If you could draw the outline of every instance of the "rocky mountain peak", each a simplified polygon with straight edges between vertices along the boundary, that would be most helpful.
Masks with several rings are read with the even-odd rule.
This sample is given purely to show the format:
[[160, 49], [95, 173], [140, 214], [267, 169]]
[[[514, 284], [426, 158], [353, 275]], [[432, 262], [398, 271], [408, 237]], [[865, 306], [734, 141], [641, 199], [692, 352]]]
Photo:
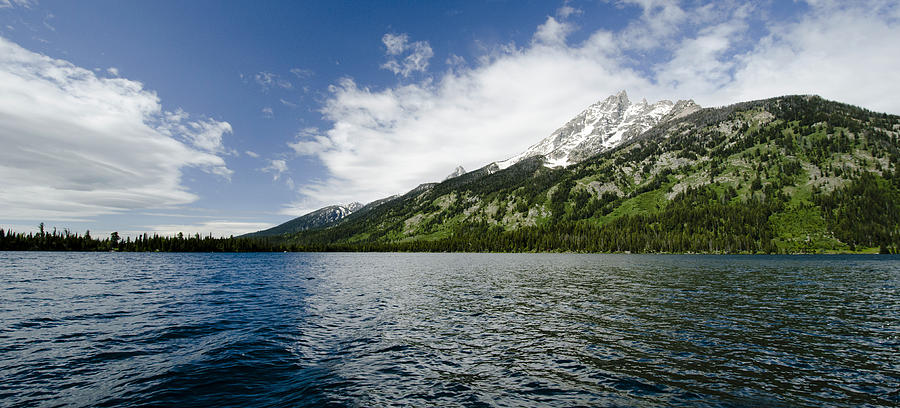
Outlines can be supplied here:
[[626, 90], [622, 91], [590, 106], [547, 137], [520, 154], [497, 164], [500, 168], [505, 168], [526, 158], [541, 155], [545, 156], [546, 164], [551, 167], [571, 165], [601, 152], [613, 148], [631, 139], [662, 122], [683, 116], [699, 109], [698, 105], [691, 100], [674, 103], [665, 99], [651, 104], [644, 98], [638, 103], [633, 103], [629, 100]]
[[455, 170], [443, 179], [448, 180], [453, 178], [458, 177], [466, 173], [466, 170], [461, 166], [457, 166]]
[[627, 94], [626, 90], [623, 89], [617, 93], [608, 97], [607, 97], [606, 101], [614, 101], [615, 103], [624, 104], [630, 104], [630, 101]]
[[671, 110], [660, 122], [661, 123], [666, 121], [675, 119], [683, 117], [698, 110], [703, 108], [691, 99], [687, 100], [680, 100], [674, 104]]

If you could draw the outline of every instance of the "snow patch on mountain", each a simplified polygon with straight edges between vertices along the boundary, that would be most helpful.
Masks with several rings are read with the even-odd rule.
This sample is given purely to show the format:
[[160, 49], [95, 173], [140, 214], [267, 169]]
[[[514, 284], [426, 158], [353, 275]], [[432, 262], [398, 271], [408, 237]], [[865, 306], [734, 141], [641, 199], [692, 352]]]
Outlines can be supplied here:
[[457, 166], [455, 170], [450, 174], [444, 178], [445, 181], [466, 174], [466, 173], [465, 169], [461, 166]]
[[313, 222], [311, 224], [316, 226], [332, 224], [348, 216], [363, 207], [363, 204], [356, 202], [345, 205], [336, 205], [323, 208], [306, 215], [311, 216]]
[[571, 165], [628, 141], [660, 123], [678, 118], [700, 109], [699, 105], [690, 100], [683, 100], [676, 103], [664, 100], [651, 104], [644, 99], [638, 103], [632, 103], [628, 98], [627, 94], [624, 90], [590, 106], [548, 137], [533, 145], [524, 152], [511, 158], [496, 163], [499, 168], [503, 169], [529, 157], [541, 155], [545, 157], [545, 165], [551, 167]]

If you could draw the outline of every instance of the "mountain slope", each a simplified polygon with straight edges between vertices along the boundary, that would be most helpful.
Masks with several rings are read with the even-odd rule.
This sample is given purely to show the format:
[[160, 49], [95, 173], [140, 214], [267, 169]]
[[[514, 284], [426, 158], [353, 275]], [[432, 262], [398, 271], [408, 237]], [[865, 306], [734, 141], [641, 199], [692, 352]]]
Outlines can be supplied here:
[[658, 124], [624, 143], [566, 168], [547, 168], [541, 156], [528, 157], [500, 171], [494, 164], [436, 184], [430, 184], [384, 203], [363, 214], [353, 214], [329, 228], [302, 232], [290, 237], [286, 242], [307, 250], [597, 251], [668, 252], [794, 252], [872, 250], [896, 251], [900, 244], [900, 155], [898, 148], [900, 117], [872, 112], [813, 96], [787, 96], [711, 109], [702, 109]]
[[346, 206], [338, 205], [325, 207], [296, 218], [284, 223], [268, 229], [244, 235], [243, 237], [252, 237], [277, 236], [294, 234], [303, 231], [327, 227], [335, 224], [351, 214], [363, 208], [362, 204], [355, 202]]

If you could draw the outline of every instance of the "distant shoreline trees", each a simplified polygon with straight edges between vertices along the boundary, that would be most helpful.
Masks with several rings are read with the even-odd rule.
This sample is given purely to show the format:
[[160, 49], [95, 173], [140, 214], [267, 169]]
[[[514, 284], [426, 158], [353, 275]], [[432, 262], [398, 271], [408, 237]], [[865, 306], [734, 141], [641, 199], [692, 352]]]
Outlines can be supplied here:
[[88, 229], [83, 236], [67, 230], [46, 232], [42, 222], [37, 233], [20, 233], [0, 228], [0, 250], [7, 251], [88, 251], [155, 252], [259, 252], [282, 251], [295, 249], [276, 243], [266, 238], [255, 238], [231, 237], [215, 238], [210, 235], [203, 237], [198, 234], [189, 237], [181, 233], [175, 236], [161, 236], [157, 234], [150, 235], [146, 233], [134, 238], [128, 237], [122, 239], [117, 232], [111, 233], [109, 238], [100, 239], [92, 237]]

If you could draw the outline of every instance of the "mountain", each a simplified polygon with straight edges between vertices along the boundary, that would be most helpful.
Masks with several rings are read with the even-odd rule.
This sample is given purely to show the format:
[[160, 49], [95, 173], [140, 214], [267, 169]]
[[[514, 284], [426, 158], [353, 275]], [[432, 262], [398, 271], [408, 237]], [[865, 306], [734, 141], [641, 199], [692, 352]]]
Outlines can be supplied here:
[[624, 90], [590, 106], [552, 134], [518, 155], [497, 163], [500, 169], [506, 168], [526, 158], [538, 156], [543, 156], [548, 167], [566, 166], [576, 163], [626, 142], [655, 126], [666, 121], [680, 118], [701, 108], [691, 100], [683, 100], [676, 103], [666, 100], [650, 104], [645, 99], [638, 103], [632, 103], [628, 98], [627, 94]]
[[466, 173], [465, 169], [461, 166], [458, 166], [452, 173], [445, 177], [445, 181], [452, 178], [458, 177]]
[[[540, 156], [545, 158], [545, 166], [564, 166], [580, 161], [621, 144], [642, 133], [654, 125], [683, 116], [701, 108], [691, 100], [683, 100], [676, 103], [666, 100], [650, 104], [645, 100], [636, 104], [631, 103], [625, 90], [592, 105], [549, 136], [515, 157], [499, 162], [493, 163], [484, 169], [488, 173], [498, 171], [528, 158]], [[357, 210], [346, 207], [330, 206], [302, 216], [270, 229], [250, 234], [246, 236], [267, 236], [278, 235], [331, 226]], [[446, 181], [467, 174], [463, 166], [457, 166], [455, 170], [443, 179]], [[424, 183], [409, 192], [414, 193], [433, 187], [437, 183]], [[378, 200], [378, 204], [389, 201], [400, 196], [395, 196]]]
[[622, 142], [567, 167], [547, 167], [544, 155], [525, 157], [502, 169], [496, 163], [438, 183], [427, 183], [404, 195], [386, 200], [364, 212], [359, 211], [326, 228], [312, 229], [281, 237], [285, 244], [304, 250], [683, 252], [725, 253], [854, 251], [897, 252], [900, 246], [900, 117], [806, 95], [743, 102], [725, 107], [696, 109], [687, 101], [685, 113], [671, 109], [650, 128], [638, 134], [621, 133]]
[[345, 206], [341, 205], [328, 206], [314, 211], [269, 229], [256, 232], [244, 235], [244, 237], [278, 236], [294, 234], [303, 231], [327, 227], [335, 224], [351, 214], [364, 208], [363, 204], [354, 202]]

